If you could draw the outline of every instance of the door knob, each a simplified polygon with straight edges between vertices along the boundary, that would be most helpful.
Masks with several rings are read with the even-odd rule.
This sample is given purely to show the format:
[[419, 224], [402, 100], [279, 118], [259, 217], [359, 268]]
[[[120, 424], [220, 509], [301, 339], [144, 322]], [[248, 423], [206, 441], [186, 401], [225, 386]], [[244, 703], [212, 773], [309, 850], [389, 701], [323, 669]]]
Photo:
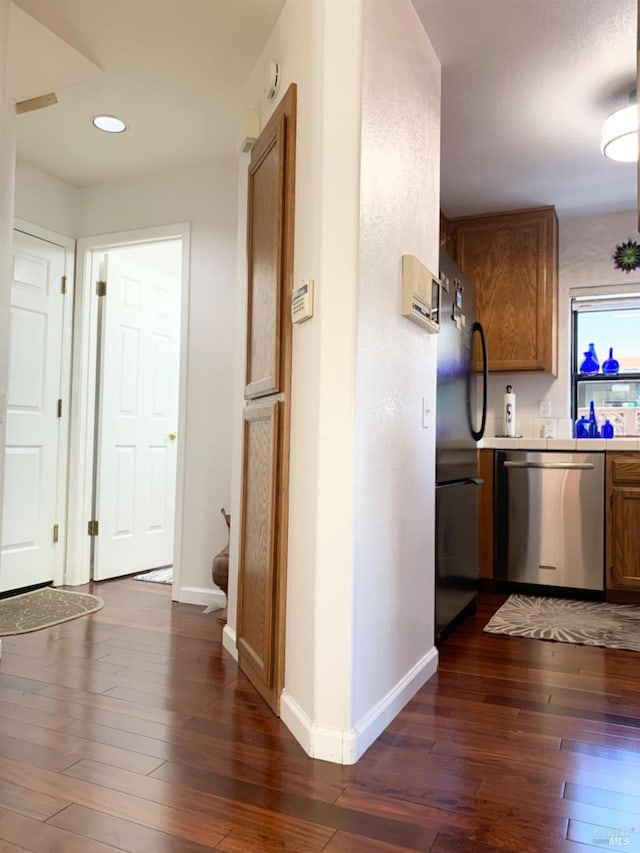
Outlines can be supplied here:
[[176, 432], [172, 431], [168, 433], [168, 439], [172, 441], [176, 440], [177, 434]]

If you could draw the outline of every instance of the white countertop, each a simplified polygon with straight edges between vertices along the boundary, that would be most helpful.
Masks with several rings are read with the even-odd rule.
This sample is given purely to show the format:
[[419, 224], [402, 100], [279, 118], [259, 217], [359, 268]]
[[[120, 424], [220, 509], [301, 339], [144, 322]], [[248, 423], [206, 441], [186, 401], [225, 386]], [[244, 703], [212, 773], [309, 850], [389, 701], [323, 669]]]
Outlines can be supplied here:
[[535, 450], [584, 451], [588, 450], [595, 451], [611, 450], [620, 451], [640, 451], [640, 438], [587, 439], [563, 439], [527, 438], [523, 437], [517, 438], [490, 437], [482, 439], [478, 444], [478, 448]]

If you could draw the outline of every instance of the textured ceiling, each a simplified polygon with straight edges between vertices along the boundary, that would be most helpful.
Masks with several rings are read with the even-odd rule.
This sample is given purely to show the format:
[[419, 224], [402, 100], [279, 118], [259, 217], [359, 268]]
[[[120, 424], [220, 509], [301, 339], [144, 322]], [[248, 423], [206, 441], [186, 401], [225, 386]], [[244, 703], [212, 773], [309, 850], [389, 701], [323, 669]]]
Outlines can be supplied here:
[[[627, 98], [636, 74], [636, 0], [413, 0], [443, 66], [442, 209], [450, 215], [555, 203], [561, 215], [634, 209], [636, 202], [636, 166], [608, 161], [599, 152], [600, 127], [606, 115]], [[233, 152], [241, 109], [240, 94], [285, 0], [15, 0], [17, 6], [37, 19], [102, 71], [92, 79], [58, 89], [58, 105], [17, 117], [17, 158], [78, 187], [209, 160]], [[94, 130], [88, 122], [98, 111], [120, 115], [130, 124], [128, 133], [113, 137]], [[49, 66], [36, 54], [30, 59], [45, 76]]]
[[[241, 91], [284, 4], [284, 0], [15, 0], [16, 6], [31, 15], [103, 71], [91, 80], [56, 90], [58, 105], [17, 117], [17, 158], [76, 187], [97, 184], [143, 172], [149, 173], [205, 161], [234, 151], [239, 119], [245, 106], [240, 100]], [[97, 113], [117, 114], [129, 124], [129, 132], [119, 135], [101, 134], [90, 125], [90, 118]], [[35, 65], [43, 64], [43, 58], [35, 53], [30, 58]]]
[[442, 182], [442, 208], [449, 216], [554, 203], [562, 216], [634, 209], [636, 204], [636, 166], [606, 161], [599, 150], [601, 123], [619, 104], [626, 103], [636, 78], [636, 0], [414, 0], [414, 5], [443, 65]]

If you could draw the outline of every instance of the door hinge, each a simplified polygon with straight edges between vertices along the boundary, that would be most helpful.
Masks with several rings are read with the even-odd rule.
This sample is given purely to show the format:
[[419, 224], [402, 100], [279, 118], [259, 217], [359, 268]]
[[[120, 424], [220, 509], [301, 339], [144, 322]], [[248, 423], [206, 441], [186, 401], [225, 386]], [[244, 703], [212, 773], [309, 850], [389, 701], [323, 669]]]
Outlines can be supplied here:
[[59, 398], [57, 402], [57, 416], [58, 418], [62, 418], [62, 405], [63, 403], [62, 398]]
[[97, 536], [99, 532], [99, 522], [96, 520], [92, 520], [88, 522], [88, 536]]
[[61, 278], [61, 292], [63, 295], [67, 293], [67, 277], [68, 276], [64, 275]]
[[53, 528], [53, 543], [57, 543], [59, 538], [59, 525], [54, 523]]
[[98, 297], [102, 297], [106, 295], [107, 282], [103, 280], [98, 280], [96, 283], [96, 292]]

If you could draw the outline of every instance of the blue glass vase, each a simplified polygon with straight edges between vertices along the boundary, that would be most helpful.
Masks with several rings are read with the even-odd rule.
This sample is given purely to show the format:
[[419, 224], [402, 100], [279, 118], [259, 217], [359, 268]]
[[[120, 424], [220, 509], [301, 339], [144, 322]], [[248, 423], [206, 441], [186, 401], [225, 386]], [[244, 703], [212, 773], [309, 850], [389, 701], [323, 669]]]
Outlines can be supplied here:
[[612, 439], [614, 436], [614, 428], [609, 419], [606, 419], [604, 424], [602, 425], [601, 432], [601, 437], [607, 439]]
[[596, 415], [595, 410], [595, 405], [593, 400], [591, 400], [589, 406], [588, 431], [588, 438], [600, 438], [600, 432], [598, 427]]
[[575, 438], [589, 438], [588, 426], [588, 422], [586, 417], [583, 415], [576, 421], [575, 430]]
[[619, 361], [613, 358], [613, 350], [611, 347], [609, 350], [609, 357], [603, 362], [602, 367], [602, 373], [609, 375], [614, 375], [618, 374], [619, 370]]
[[579, 372], [583, 374], [597, 374], [599, 370], [599, 361], [596, 354], [594, 344], [590, 342], [588, 351], [584, 352], [585, 357], [579, 368]]

